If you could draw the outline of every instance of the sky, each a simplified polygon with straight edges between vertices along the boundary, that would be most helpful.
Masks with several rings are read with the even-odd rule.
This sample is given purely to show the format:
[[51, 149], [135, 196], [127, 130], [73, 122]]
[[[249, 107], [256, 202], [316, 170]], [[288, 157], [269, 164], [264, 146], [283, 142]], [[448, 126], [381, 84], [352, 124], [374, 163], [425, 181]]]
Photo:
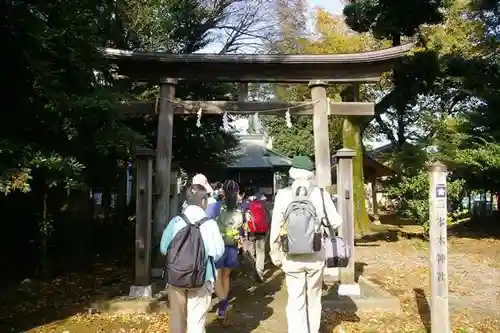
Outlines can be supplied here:
[[[327, 10], [332, 13], [341, 14], [344, 6], [341, 2], [341, 0], [309, 0], [309, 4], [311, 9], [315, 7], [321, 7]], [[237, 132], [245, 133], [248, 126], [248, 119], [239, 119], [232, 123], [237, 128]], [[386, 140], [378, 140], [374, 142], [368, 142], [371, 146], [376, 147], [382, 146], [390, 142]]]
[[342, 4], [340, 0], [309, 0], [311, 8], [316, 7], [322, 7], [331, 12], [336, 14], [340, 14], [342, 11], [344, 5]]

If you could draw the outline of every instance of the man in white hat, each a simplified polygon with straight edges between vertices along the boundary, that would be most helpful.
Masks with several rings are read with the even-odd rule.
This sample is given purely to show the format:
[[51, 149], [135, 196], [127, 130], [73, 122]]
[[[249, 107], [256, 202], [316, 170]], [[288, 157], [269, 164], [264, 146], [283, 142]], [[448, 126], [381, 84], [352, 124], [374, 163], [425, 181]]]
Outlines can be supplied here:
[[321, 317], [321, 303], [323, 274], [326, 258], [321, 238], [323, 230], [320, 223], [329, 223], [334, 229], [338, 228], [342, 221], [330, 196], [315, 185], [314, 164], [307, 156], [296, 156], [292, 161], [292, 165], [288, 173], [293, 180], [292, 185], [277, 192], [275, 199], [270, 229], [270, 255], [274, 264], [284, 272], [288, 295], [286, 310], [288, 329], [288, 333], [319, 333]]

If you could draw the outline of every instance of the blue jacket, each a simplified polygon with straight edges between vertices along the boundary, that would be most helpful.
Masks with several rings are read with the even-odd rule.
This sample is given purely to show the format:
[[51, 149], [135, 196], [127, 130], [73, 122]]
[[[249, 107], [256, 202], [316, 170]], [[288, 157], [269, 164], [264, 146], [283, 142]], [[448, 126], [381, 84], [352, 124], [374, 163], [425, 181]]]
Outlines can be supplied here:
[[205, 211], [208, 217], [213, 218], [211, 219], [216, 219], [220, 214], [221, 209], [222, 201], [218, 201], [211, 197], [209, 197], [207, 207]]
[[[213, 218], [201, 225], [200, 230], [204, 243], [208, 268], [206, 272], [206, 281], [215, 281], [215, 267], [212, 265], [208, 265], [209, 261], [209, 256], [213, 258], [214, 262], [218, 261], [223, 255], [225, 248], [223, 240], [216, 222]], [[160, 252], [165, 255], [172, 240], [180, 229], [181, 230], [187, 223], [180, 217], [176, 216], [168, 223], [162, 235], [160, 246]], [[192, 223], [196, 222], [207, 216], [204, 210], [198, 206], [190, 205], [185, 208], [183, 213], [189, 220]]]
[[[211, 196], [208, 199], [208, 203], [207, 207], [205, 211], [208, 217], [213, 218], [211, 219], [216, 219], [220, 213], [221, 204], [222, 203]], [[186, 209], [187, 205], [187, 201], [184, 201], [182, 206], [182, 210]]]

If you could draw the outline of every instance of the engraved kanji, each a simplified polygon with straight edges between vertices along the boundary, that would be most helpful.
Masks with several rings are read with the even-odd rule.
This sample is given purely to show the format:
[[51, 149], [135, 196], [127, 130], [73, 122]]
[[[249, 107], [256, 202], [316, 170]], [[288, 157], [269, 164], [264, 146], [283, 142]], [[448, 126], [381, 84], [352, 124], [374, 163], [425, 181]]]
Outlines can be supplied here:
[[446, 259], [446, 255], [442, 253], [438, 253], [437, 256], [437, 262], [440, 263], [444, 263]]
[[444, 236], [440, 235], [440, 236], [436, 238], [437, 244], [440, 245], [445, 245], [446, 243], [446, 238]]
[[445, 276], [444, 272], [438, 272], [437, 275], [437, 279], [440, 283], [441, 282], [445, 281]]
[[439, 216], [437, 220], [439, 226], [441, 227], [445, 225], [446, 223], [445, 218], [441, 216]]

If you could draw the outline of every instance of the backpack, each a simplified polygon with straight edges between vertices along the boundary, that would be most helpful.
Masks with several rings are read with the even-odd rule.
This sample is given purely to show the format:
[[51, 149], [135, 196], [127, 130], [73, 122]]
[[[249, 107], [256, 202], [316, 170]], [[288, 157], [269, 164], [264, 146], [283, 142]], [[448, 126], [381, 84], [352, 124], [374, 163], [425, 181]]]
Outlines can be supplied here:
[[280, 234], [282, 251], [288, 254], [311, 254], [321, 250], [321, 226], [315, 208], [310, 199], [313, 188], [298, 187], [293, 195], [292, 201], [288, 206], [284, 214], [284, 218]]
[[235, 246], [237, 244], [240, 233], [239, 227], [241, 226], [243, 217], [242, 218], [242, 213], [239, 209], [235, 210], [227, 210], [227, 205], [224, 203], [222, 203], [219, 215], [216, 220], [221, 234], [223, 238], [225, 245], [231, 246]]
[[[184, 214], [177, 215], [186, 222], [186, 226], [176, 233], [168, 247], [165, 264], [164, 275], [166, 283], [175, 287], [182, 288], [200, 288], [205, 284], [205, 280], [207, 268], [207, 258], [204, 243], [200, 229], [201, 225], [211, 219], [206, 217], [192, 224]], [[209, 257], [209, 261], [213, 266], [213, 258]]]
[[249, 203], [248, 210], [250, 216], [247, 221], [248, 231], [251, 233], [265, 233], [269, 231], [269, 223], [266, 209], [263, 202], [259, 200], [254, 200]]

